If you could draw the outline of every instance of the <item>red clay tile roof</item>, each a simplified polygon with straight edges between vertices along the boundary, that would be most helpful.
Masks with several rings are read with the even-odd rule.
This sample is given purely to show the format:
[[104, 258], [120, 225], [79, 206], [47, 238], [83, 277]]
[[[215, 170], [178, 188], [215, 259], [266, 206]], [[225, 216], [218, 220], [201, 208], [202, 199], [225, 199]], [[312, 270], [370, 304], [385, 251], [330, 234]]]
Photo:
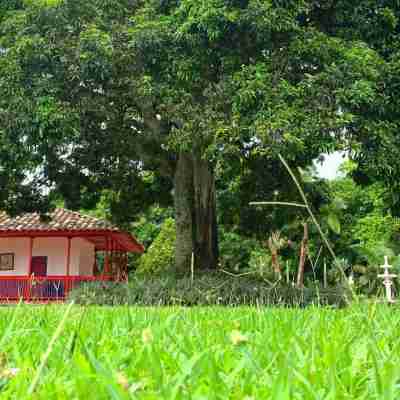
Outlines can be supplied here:
[[107, 221], [96, 218], [61, 208], [58, 208], [48, 215], [52, 219], [48, 222], [41, 221], [39, 214], [33, 213], [27, 213], [13, 218], [8, 216], [5, 212], [0, 212], [0, 231], [75, 231], [93, 231], [104, 230], [117, 232], [119, 229]]
[[34, 234], [40, 236], [48, 234], [51, 236], [58, 236], [67, 233], [79, 236], [86, 237], [95, 244], [97, 249], [102, 250], [107, 249], [107, 242], [106, 237], [111, 237], [118, 242], [119, 248], [131, 252], [143, 253], [144, 248], [130, 233], [122, 231], [117, 227], [107, 221], [68, 210], [60, 208], [49, 214], [50, 220], [47, 222], [41, 221], [39, 213], [27, 213], [13, 218], [9, 216], [4, 212], [0, 212], [0, 233], [1, 237], [5, 237], [19, 235]]

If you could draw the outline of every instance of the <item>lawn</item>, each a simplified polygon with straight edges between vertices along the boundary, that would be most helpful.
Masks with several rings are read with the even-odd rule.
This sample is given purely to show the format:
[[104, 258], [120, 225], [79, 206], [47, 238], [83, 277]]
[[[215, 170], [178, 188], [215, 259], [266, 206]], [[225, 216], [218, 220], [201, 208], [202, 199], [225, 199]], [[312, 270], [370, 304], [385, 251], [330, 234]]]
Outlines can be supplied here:
[[[66, 317], [64, 327], [60, 323], [68, 310], [68, 305], [38, 306], [0, 307], [0, 399], [9, 399], [176, 399], [400, 399], [400, 313], [394, 308], [372, 305], [339, 310], [310, 308], [306, 309], [236, 308], [85, 308], [73, 306]], [[53, 336], [55, 340], [53, 346], [48, 347]], [[48, 358], [40, 365], [47, 352]], [[59, 326], [59, 335], [54, 336]]]

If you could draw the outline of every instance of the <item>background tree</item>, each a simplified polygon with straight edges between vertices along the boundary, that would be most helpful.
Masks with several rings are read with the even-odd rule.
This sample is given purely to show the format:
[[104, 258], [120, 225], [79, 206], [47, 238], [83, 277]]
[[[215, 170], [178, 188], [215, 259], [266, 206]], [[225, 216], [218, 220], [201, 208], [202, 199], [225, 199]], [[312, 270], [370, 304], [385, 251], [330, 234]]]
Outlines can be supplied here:
[[94, 207], [104, 189], [115, 192], [114, 214], [123, 216], [124, 221], [142, 207], [162, 201], [169, 205], [173, 188], [176, 227], [176, 270], [185, 273], [194, 251], [197, 268], [216, 268], [218, 257], [216, 198], [216, 170], [225, 168], [226, 155], [238, 154], [251, 148], [260, 158], [273, 161], [278, 151], [293, 164], [307, 165], [322, 152], [331, 151], [349, 143], [348, 135], [358, 136], [358, 131], [349, 129], [355, 121], [367, 121], [365, 109], [371, 95], [376, 94], [382, 68], [382, 57], [378, 52], [359, 42], [359, 35], [329, 28], [331, 11], [339, 21], [347, 12], [332, 2], [330, 9], [317, 2], [293, 1], [286, 2], [253, 0], [183, 1], [90, 0], [83, 2], [56, 0], [49, 2], [15, 2], [1, 11], [0, 46], [3, 50], [0, 60], [0, 180], [2, 187], [0, 206], [13, 213], [36, 209], [45, 212], [55, 196], [62, 196], [70, 208]]

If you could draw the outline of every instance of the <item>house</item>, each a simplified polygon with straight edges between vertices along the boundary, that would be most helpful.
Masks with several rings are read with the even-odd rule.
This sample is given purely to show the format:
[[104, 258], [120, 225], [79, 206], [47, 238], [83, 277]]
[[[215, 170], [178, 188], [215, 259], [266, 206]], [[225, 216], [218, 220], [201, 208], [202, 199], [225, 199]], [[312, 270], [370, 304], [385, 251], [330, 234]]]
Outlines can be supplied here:
[[0, 300], [16, 300], [20, 298], [27, 300], [37, 299], [42, 300], [64, 299], [70, 290], [83, 282], [127, 279], [127, 273], [128, 253], [142, 253], [145, 248], [129, 233], [121, 230], [117, 227], [106, 221], [60, 208], [50, 214], [48, 220], [43, 221], [39, 214], [33, 213], [26, 214], [13, 218], [4, 213], [0, 213]]

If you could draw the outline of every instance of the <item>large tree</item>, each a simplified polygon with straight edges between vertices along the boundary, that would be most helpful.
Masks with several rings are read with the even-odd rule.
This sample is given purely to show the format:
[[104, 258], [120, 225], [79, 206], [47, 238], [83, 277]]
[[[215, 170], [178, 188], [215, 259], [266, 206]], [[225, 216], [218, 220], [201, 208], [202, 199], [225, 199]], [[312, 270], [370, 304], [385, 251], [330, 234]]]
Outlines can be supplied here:
[[102, 188], [114, 190], [122, 206], [116, 207], [119, 212], [130, 211], [159, 200], [161, 194], [167, 202], [172, 187], [177, 231], [176, 266], [179, 272], [186, 272], [194, 251], [197, 268], [215, 268], [218, 260], [215, 172], [229, 157], [253, 152], [272, 161], [280, 151], [292, 163], [305, 165], [322, 152], [341, 147], [345, 129], [355, 117], [343, 105], [367, 96], [379, 74], [380, 59], [376, 52], [350, 37], [338, 38], [327, 28], [330, 22], [318, 2], [257, 0], [89, 0], [82, 2], [71, 0], [51, 0], [35, 2], [12, 2], [0, 7], [0, 181], [2, 186], [0, 206], [13, 213], [36, 209], [45, 212], [54, 193], [63, 195], [70, 207], [79, 207], [83, 202], [94, 205]]
[[371, 49], [368, 56], [365, 51], [358, 55], [359, 64], [362, 69], [342, 98], [340, 105], [342, 110], [351, 117], [346, 125], [347, 147], [350, 157], [357, 162], [357, 167], [352, 173], [357, 182], [366, 185], [379, 181], [384, 183], [387, 192], [391, 194], [391, 200], [386, 197], [386, 204], [395, 214], [400, 215], [400, 159], [398, 155], [400, 143], [400, 105], [399, 100], [400, 78], [400, 5], [397, 0], [364, 0], [353, 2], [342, 0], [329, 0], [325, 2], [314, 1], [320, 5], [314, 8], [313, 17], [321, 21], [318, 29], [347, 41], [358, 42], [360, 46]]

